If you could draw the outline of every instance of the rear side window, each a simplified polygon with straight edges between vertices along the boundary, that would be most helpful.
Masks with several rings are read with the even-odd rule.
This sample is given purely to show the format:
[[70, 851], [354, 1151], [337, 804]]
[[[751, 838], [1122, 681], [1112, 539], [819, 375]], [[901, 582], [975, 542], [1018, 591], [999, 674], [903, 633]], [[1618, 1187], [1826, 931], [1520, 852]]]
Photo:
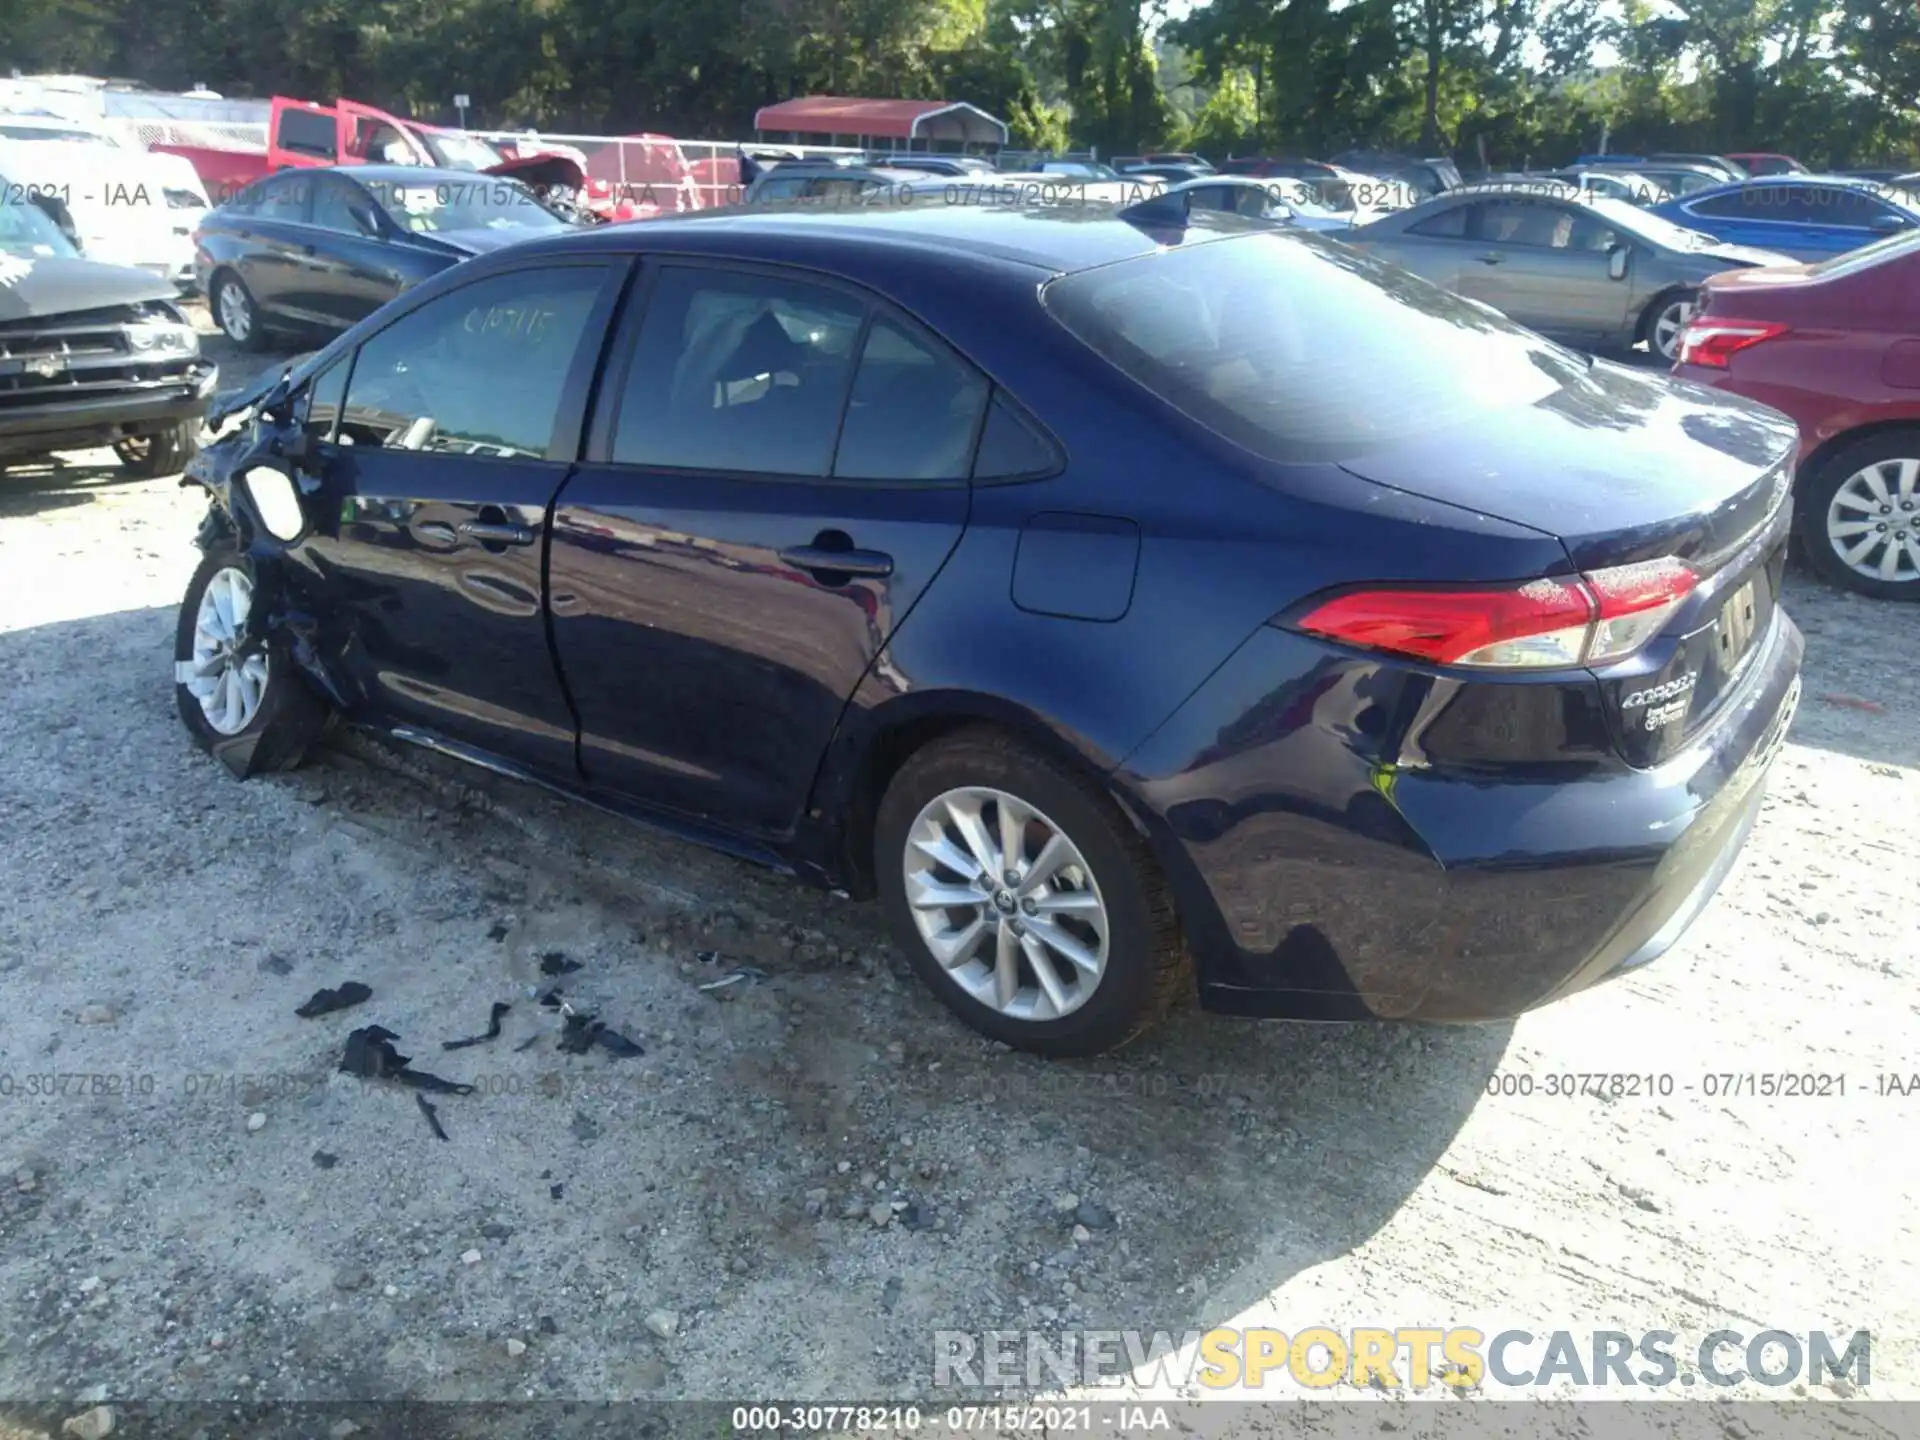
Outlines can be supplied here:
[[1060, 460], [1053, 446], [1032, 427], [1003, 393], [996, 391], [988, 410], [972, 472], [976, 480], [998, 480], [1035, 477], [1050, 474], [1059, 468]]
[[543, 458], [549, 449], [568, 375], [606, 275], [598, 265], [504, 272], [438, 296], [377, 333], [359, 348], [339, 429], [354, 445], [494, 457]]
[[1408, 227], [1408, 234], [1437, 238], [1465, 238], [1467, 233], [1467, 220], [1472, 206], [1456, 205], [1441, 210], [1437, 213]]
[[1286, 461], [1335, 460], [1470, 421], [1496, 410], [1539, 403], [1582, 380], [1586, 364], [1570, 352], [1390, 265], [1308, 233], [1268, 232], [1192, 244], [1068, 275], [1046, 286], [1043, 303], [1070, 332], [1140, 384], [1199, 422], [1256, 453]]
[[667, 267], [650, 298], [624, 388], [612, 448], [613, 461], [648, 466], [823, 477], [828, 475], [866, 307], [838, 290], [766, 274]]
[[295, 109], [285, 109], [280, 112], [276, 141], [281, 149], [331, 160], [336, 158], [337, 129], [334, 117], [330, 114], [321, 114]]
[[262, 219], [289, 222], [305, 222], [307, 215], [307, 202], [312, 186], [306, 176], [285, 176], [272, 181], [262, 188], [253, 212]]
[[890, 320], [879, 319], [870, 327], [857, 370], [832, 471], [836, 478], [887, 480], [962, 480], [968, 476], [975, 434], [987, 395], [986, 380], [945, 351]]

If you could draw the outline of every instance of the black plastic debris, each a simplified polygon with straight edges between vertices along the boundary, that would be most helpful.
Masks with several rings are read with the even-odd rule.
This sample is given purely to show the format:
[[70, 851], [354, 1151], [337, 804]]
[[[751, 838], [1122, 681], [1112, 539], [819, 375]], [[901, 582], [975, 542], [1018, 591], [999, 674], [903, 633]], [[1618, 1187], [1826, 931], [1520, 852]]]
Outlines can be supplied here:
[[466, 1048], [498, 1038], [501, 1033], [501, 1020], [511, 1010], [511, 1006], [504, 1002], [495, 1002], [491, 1008], [489, 1025], [485, 1033], [456, 1040], [442, 1042], [442, 1049], [448, 1051]]
[[296, 1015], [302, 1018], [315, 1018], [349, 1008], [369, 1000], [373, 993], [369, 987], [359, 982], [348, 981], [333, 989], [321, 989], [295, 1010]]
[[436, 1107], [429, 1103], [423, 1094], [416, 1093], [416, 1103], [427, 1120], [434, 1135], [442, 1141], [448, 1141], [450, 1138], [439, 1121]]
[[645, 1054], [643, 1048], [590, 1015], [574, 1012], [566, 1016], [565, 1025], [557, 1046], [559, 1052], [571, 1054], [587, 1054], [596, 1044], [617, 1058], [635, 1058]]
[[557, 1323], [551, 1315], [541, 1315], [538, 1319], [537, 1325], [541, 1334], [549, 1336], [557, 1335], [560, 1331]]
[[583, 968], [582, 963], [570, 960], [560, 951], [552, 951], [542, 954], [540, 961], [540, 970], [543, 975], [556, 976], [574, 972]]
[[555, 987], [538, 997], [538, 1002], [542, 1007], [552, 1009], [561, 1009], [565, 1004], [560, 987]]
[[338, 1156], [326, 1151], [317, 1151], [313, 1153], [312, 1160], [317, 1167], [327, 1171], [333, 1168], [338, 1164]]
[[347, 1038], [339, 1070], [366, 1079], [388, 1079], [415, 1089], [434, 1093], [469, 1094], [475, 1089], [472, 1085], [449, 1081], [432, 1074], [411, 1069], [409, 1057], [398, 1054], [391, 1043], [398, 1036], [377, 1025], [354, 1030]]
[[496, 922], [488, 930], [488, 940], [498, 943], [505, 940], [509, 932], [509, 927], [503, 923]]
[[550, 1200], [558, 1201], [563, 1198], [564, 1190], [564, 1183], [554, 1183], [549, 1186]]

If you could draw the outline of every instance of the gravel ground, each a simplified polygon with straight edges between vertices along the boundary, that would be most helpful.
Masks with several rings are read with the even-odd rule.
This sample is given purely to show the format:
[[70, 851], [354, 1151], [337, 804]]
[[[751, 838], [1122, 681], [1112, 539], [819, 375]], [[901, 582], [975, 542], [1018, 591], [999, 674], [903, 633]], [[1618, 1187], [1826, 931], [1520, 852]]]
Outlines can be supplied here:
[[[1791, 577], [1787, 605], [1808, 635], [1807, 695], [1745, 860], [1684, 944], [1647, 971], [1504, 1027], [1323, 1027], [1178, 1016], [1148, 1043], [1097, 1064], [1043, 1064], [961, 1030], [908, 976], [874, 909], [831, 899], [429, 755], [348, 739], [299, 773], [240, 785], [190, 746], [173, 713], [168, 651], [201, 503], [170, 481], [127, 483], [93, 453], [0, 484], [0, 1078], [0, 1398], [78, 1409], [86, 1399], [913, 1396], [929, 1389], [935, 1330], [1459, 1325], [1550, 1330], [1873, 1330], [1872, 1398], [1920, 1397], [1917, 1097], [1876, 1094], [1877, 1077], [1917, 1071], [1914, 898], [1920, 864], [1920, 634], [1910, 614]], [[377, 1022], [424, 1068], [480, 1087], [436, 1102], [449, 1141], [436, 1141], [413, 1100], [335, 1071], [347, 1031]], [[540, 958], [556, 952], [582, 967], [557, 983], [644, 1048], [640, 1058], [559, 1054]], [[1489, 1097], [1493, 1076], [1646, 1071], [1675, 1077], [1667, 1098]], [[1711, 1072], [1842, 1073], [1845, 1098], [1706, 1097]], [[319, 1020], [293, 1014], [316, 987], [367, 983], [372, 1002]], [[31, 1075], [118, 1076], [118, 1093], [24, 1094]], [[499, 1040], [451, 1053], [439, 1042], [483, 1030], [494, 1001], [512, 1004]], [[742, 963], [766, 978], [703, 991]]]

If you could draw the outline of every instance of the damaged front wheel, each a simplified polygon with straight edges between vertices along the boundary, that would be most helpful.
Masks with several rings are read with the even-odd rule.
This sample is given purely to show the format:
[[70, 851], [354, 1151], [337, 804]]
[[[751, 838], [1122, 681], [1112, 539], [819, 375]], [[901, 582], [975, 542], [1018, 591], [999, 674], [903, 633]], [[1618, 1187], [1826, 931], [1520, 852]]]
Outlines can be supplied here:
[[297, 674], [284, 645], [255, 624], [255, 576], [251, 563], [236, 551], [223, 546], [209, 551], [190, 582], [180, 610], [175, 649], [175, 696], [182, 720], [198, 746], [221, 759], [237, 776], [297, 767], [325, 723], [325, 706]]

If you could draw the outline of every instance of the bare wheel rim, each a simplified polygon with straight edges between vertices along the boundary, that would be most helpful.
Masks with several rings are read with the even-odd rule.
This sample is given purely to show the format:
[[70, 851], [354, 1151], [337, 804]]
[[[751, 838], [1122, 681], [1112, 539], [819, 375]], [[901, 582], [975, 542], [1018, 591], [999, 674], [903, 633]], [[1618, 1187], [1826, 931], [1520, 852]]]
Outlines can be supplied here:
[[1662, 357], [1672, 359], [1677, 356], [1679, 337], [1695, 308], [1690, 300], [1674, 300], [1662, 308], [1655, 319], [1653, 339], [1656, 348]]
[[1851, 571], [1865, 578], [1888, 583], [1910, 583], [1920, 578], [1920, 458], [1889, 458], [1869, 464], [1848, 477], [1837, 489], [1827, 509], [1826, 534], [1834, 553]]
[[916, 928], [934, 959], [971, 998], [1011, 1019], [1040, 1023], [1072, 1014], [1090, 1000], [1105, 973], [1110, 919], [1092, 869], [1062, 828], [1041, 811], [1013, 795], [991, 787], [963, 787], [930, 800], [910, 827], [903, 860], [906, 896]]
[[250, 304], [238, 281], [229, 279], [220, 285], [218, 295], [219, 318], [222, 327], [230, 337], [238, 341], [244, 341], [250, 336], [251, 328]]
[[196, 611], [191, 659], [176, 662], [176, 680], [187, 688], [199, 704], [209, 725], [221, 735], [239, 735], [258, 716], [269, 679], [268, 657], [262, 649], [241, 653], [254, 589], [248, 576], [238, 568], [228, 567], [215, 572], [203, 592]]

